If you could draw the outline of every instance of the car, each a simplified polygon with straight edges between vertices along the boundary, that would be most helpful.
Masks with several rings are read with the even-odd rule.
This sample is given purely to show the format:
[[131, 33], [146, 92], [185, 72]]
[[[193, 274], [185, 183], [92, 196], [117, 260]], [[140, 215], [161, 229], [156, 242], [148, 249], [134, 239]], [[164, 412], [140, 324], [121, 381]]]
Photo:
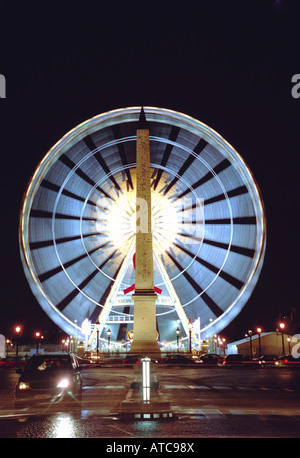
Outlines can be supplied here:
[[220, 366], [227, 367], [260, 367], [258, 360], [254, 359], [242, 354], [230, 354], [228, 355], [220, 358], [218, 362], [219, 367]]
[[206, 354], [200, 355], [198, 359], [195, 360], [195, 363], [201, 365], [201, 366], [206, 365], [217, 365], [218, 362], [220, 358], [220, 356], [216, 354], [212, 353], [208, 353]]
[[26, 358], [23, 356], [8, 356], [6, 357], [1, 359], [0, 362], [0, 368], [20, 368], [25, 366], [26, 362]]
[[170, 354], [172, 355], [168, 355], [164, 360], [165, 363], [170, 364], [195, 364], [195, 359], [189, 355], [181, 354]]
[[80, 402], [82, 395], [82, 384], [81, 369], [77, 360], [76, 356], [68, 353], [50, 353], [46, 354], [37, 354], [31, 357], [23, 370], [19, 369], [16, 371], [20, 376], [15, 388], [15, 407], [21, 407], [26, 406], [33, 401], [41, 402], [45, 401], [54, 404], [63, 401], [71, 401]]
[[[122, 361], [123, 364], [137, 364], [146, 356], [142, 355], [132, 355], [128, 354], [130, 355], [126, 355], [124, 359]], [[158, 360], [153, 358], [150, 358], [152, 363], [158, 363]]]
[[278, 358], [278, 356], [274, 355], [264, 355], [259, 358], [259, 363], [261, 366], [262, 367], [275, 367], [276, 362]]
[[279, 357], [275, 363], [275, 366], [279, 368], [287, 368], [300, 369], [300, 358], [295, 358], [294, 356], [290, 355], [281, 355], [283, 356]]
[[139, 359], [142, 357], [138, 355], [126, 355], [124, 359], [122, 361], [123, 364], [137, 364], [139, 363]]
[[76, 358], [80, 368], [84, 368], [93, 367], [97, 364], [96, 363], [94, 360], [86, 358], [81, 358], [83, 357], [76, 356]]

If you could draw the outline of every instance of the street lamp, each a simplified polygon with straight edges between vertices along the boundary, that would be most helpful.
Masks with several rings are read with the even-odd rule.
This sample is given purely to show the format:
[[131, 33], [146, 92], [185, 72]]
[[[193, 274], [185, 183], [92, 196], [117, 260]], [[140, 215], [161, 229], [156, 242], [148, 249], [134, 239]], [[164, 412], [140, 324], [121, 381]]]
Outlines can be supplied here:
[[214, 338], [214, 352], [217, 353], [218, 353], [217, 345], [218, 339], [217, 341], [217, 336], [215, 333]]
[[288, 346], [288, 351], [290, 355], [291, 353], [291, 345], [290, 347], [291, 338], [289, 337], [287, 338]]
[[191, 336], [193, 326], [191, 321], [190, 319], [188, 324], [189, 334], [189, 353], [193, 352], [192, 351], [192, 347]]
[[19, 336], [21, 332], [21, 328], [18, 324], [15, 328], [16, 340], [16, 356], [18, 356], [18, 348], [19, 340]]
[[63, 351], [69, 352], [70, 348], [69, 347], [69, 337], [66, 337], [68, 338], [62, 340], [63, 347]]
[[69, 337], [70, 343], [70, 352], [74, 352], [74, 345], [75, 347], [74, 337], [72, 336]]
[[252, 330], [248, 330], [248, 334], [250, 339], [250, 356], [251, 360], [253, 359], [252, 344]]
[[177, 343], [177, 352], [179, 352], [179, 337], [180, 331], [178, 327], [177, 327], [176, 331]]
[[257, 329], [257, 330], [259, 341], [259, 357], [261, 357], [261, 334], [262, 330], [259, 326]]
[[99, 339], [100, 323], [98, 318], [98, 321], [96, 323], [96, 333], [97, 341], [96, 345], [97, 355], [97, 363], [99, 359]]
[[283, 332], [285, 328], [285, 324], [284, 322], [280, 322], [279, 325], [280, 330], [281, 328], [282, 342], [282, 351], [283, 355], [285, 354], [284, 339], [284, 332]]
[[38, 349], [40, 341], [40, 340], [44, 338], [41, 334], [41, 332], [40, 331], [36, 331], [34, 335], [37, 341], [36, 346], [36, 353], [38, 353]]
[[108, 341], [108, 355], [110, 355], [110, 345], [111, 331], [109, 327], [107, 331]]
[[8, 357], [9, 346], [11, 347], [13, 346], [12, 342], [8, 339], [6, 339], [6, 357]]
[[222, 338], [220, 342], [220, 344], [223, 348], [223, 353], [225, 356], [225, 347], [226, 343], [225, 345], [226, 339], [224, 338]]

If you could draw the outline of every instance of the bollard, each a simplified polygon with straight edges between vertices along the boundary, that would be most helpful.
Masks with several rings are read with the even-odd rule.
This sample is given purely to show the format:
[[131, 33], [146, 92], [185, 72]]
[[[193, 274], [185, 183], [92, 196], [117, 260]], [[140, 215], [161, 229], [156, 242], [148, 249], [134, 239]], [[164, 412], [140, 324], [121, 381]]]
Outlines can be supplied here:
[[[171, 410], [170, 402], [164, 399], [158, 389], [159, 385], [156, 379], [156, 371], [151, 369], [151, 359], [148, 357], [144, 357], [140, 359], [141, 364], [135, 366], [136, 371], [135, 380], [131, 385], [131, 390], [124, 401], [121, 402], [119, 410], [119, 418], [125, 420], [175, 420], [176, 416], [175, 412]], [[152, 399], [150, 400], [152, 388]]]

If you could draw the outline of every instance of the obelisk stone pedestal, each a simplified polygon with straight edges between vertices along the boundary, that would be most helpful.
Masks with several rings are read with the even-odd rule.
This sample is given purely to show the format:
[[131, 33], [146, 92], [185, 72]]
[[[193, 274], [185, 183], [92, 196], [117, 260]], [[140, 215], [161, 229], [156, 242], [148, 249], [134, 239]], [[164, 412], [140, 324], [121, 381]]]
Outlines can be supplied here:
[[155, 303], [157, 296], [156, 294], [146, 295], [136, 294], [132, 295], [134, 302], [134, 338], [130, 352], [152, 357], [154, 358], [160, 355], [160, 350], [157, 341], [156, 322]]

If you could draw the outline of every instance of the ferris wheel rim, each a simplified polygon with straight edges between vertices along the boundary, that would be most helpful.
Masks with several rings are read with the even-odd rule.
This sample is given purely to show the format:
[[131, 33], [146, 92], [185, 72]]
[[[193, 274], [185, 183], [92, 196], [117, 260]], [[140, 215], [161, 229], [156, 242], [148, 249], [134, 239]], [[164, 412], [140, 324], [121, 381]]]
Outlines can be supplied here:
[[[154, 118], [159, 116], [159, 112], [162, 112], [178, 122], [183, 119], [187, 121], [194, 129], [201, 127], [208, 137], [225, 148], [225, 150], [231, 159], [231, 164], [235, 167], [238, 165], [247, 185], [248, 190], [252, 198], [256, 198], [260, 208], [254, 207], [258, 230], [257, 246], [253, 260], [256, 268], [252, 270], [252, 274], [239, 293], [229, 310], [225, 310], [223, 315], [219, 317], [209, 326], [211, 327], [225, 315], [231, 311], [247, 289], [249, 289], [249, 285], [257, 275], [260, 261], [263, 260], [265, 248], [265, 224], [263, 206], [263, 202], [257, 185], [251, 171], [237, 151], [216, 132], [205, 124], [187, 115], [170, 110], [151, 107], [144, 107], [148, 118], [152, 113]], [[96, 131], [97, 127], [101, 121], [109, 122], [112, 118], [117, 118], [125, 109], [117, 109], [97, 116], [81, 124], [73, 129], [52, 147], [37, 168], [27, 188], [22, 209], [21, 224], [23, 228], [26, 226], [25, 204], [28, 204], [27, 198], [30, 190], [32, 195], [35, 193], [31, 190], [38, 189], [40, 181], [42, 180], [46, 173], [43, 174], [43, 167], [50, 167], [49, 159], [57, 160], [60, 147], [61, 147], [61, 155], [65, 148], [70, 148], [70, 142], [78, 142], [78, 136], [82, 138], [92, 132]], [[30, 254], [25, 251], [24, 258], [25, 262], [29, 267], [29, 275], [36, 274], [30, 261]], [[131, 107], [128, 114], [137, 116], [141, 107]], [[26, 233], [22, 232], [20, 239], [21, 246], [25, 247], [26, 241]], [[186, 306], [195, 301], [202, 293], [185, 304]], [[225, 200], [230, 202], [225, 189]], [[184, 270], [188, 269], [193, 261], [187, 266]], [[35, 276], [37, 283], [39, 282], [37, 274]], [[231, 213], [231, 230], [232, 228], [232, 211]], [[223, 269], [224, 263], [219, 270], [219, 272]], [[231, 233], [230, 246], [232, 241], [232, 235]], [[154, 167], [159, 168], [158, 163]], [[26, 218], [29, 219], [29, 211]], [[100, 181], [107, 179], [107, 176]], [[208, 290], [208, 285], [204, 291]], [[55, 305], [52, 306], [57, 311]], [[182, 274], [180, 272], [176, 277]], [[254, 282], [252, 290], [256, 283]], [[229, 252], [230, 248], [228, 248], [227, 253]], [[55, 244], [55, 236], [53, 239]], [[110, 173], [113, 175], [114, 171]], [[73, 283], [76, 288], [78, 287]]]

